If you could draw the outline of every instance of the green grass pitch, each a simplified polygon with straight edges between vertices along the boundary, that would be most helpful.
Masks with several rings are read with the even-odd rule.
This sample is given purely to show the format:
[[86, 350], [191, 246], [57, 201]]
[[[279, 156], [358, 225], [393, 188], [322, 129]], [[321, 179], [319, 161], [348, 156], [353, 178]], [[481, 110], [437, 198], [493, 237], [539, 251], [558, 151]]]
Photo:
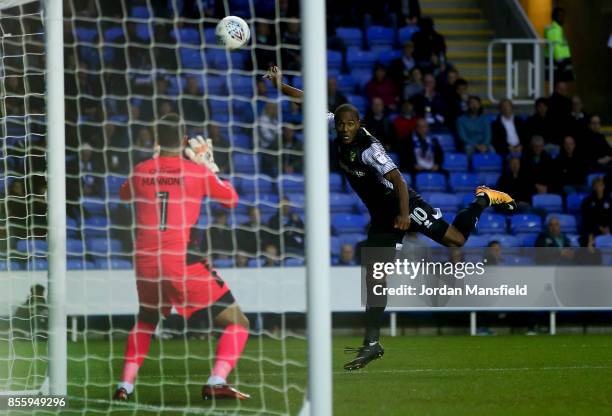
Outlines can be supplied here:
[[[383, 337], [386, 355], [359, 372], [345, 373], [341, 365], [349, 356], [343, 354], [344, 345], [358, 346], [360, 339], [355, 337], [335, 337], [333, 347], [334, 415], [544, 415], [612, 414], [612, 336], [605, 335], [464, 337], [458, 336]], [[153, 341], [150, 356], [141, 369], [134, 398], [130, 404], [111, 404], [110, 398], [121, 371], [124, 341], [83, 341], [69, 344], [69, 390], [71, 409], [60, 414], [83, 415], [108, 414], [116, 415], [259, 414], [297, 414], [301, 407], [307, 379], [305, 340], [289, 338], [284, 341], [256, 337], [250, 339], [237, 371], [239, 386], [254, 397], [248, 402], [203, 402], [200, 397], [200, 388], [210, 372], [210, 341], [194, 340]], [[17, 346], [20, 355], [25, 355], [32, 344], [25, 342]], [[27, 366], [25, 360], [17, 365]], [[164, 358], [159, 360], [161, 350]]]

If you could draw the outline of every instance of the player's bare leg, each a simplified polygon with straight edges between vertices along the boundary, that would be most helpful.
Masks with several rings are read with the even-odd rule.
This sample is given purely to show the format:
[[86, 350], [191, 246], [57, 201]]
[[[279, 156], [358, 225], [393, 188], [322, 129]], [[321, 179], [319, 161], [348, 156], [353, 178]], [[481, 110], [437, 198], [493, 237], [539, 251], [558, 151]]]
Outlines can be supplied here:
[[217, 347], [215, 364], [211, 375], [202, 390], [202, 395], [205, 400], [213, 399], [229, 399], [246, 400], [250, 398], [250, 395], [241, 392], [234, 387], [228, 385], [226, 379], [229, 374], [235, 366], [243, 350], [248, 338], [249, 322], [248, 320], [238, 305], [234, 303], [226, 308], [215, 317], [214, 322], [216, 327], [224, 328], [223, 333], [219, 340]]

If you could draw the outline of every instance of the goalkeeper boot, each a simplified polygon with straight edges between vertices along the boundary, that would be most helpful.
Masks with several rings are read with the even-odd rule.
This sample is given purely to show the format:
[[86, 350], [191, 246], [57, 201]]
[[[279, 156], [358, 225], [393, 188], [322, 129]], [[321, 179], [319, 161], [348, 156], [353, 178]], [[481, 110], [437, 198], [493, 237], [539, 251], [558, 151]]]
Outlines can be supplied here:
[[384, 354], [384, 350], [382, 346], [379, 342], [374, 342], [376, 343], [364, 345], [358, 348], [346, 347], [344, 352], [348, 354], [357, 353], [357, 355], [355, 358], [344, 365], [344, 369], [350, 371], [356, 370], [360, 369], [364, 367], [370, 362], [377, 359], [381, 358]]
[[501, 211], [509, 213], [516, 212], [518, 207], [516, 203], [512, 197], [506, 193], [489, 188], [485, 186], [478, 186], [475, 191], [475, 196], [486, 196], [489, 201], [489, 206], [494, 206], [501, 210]]
[[231, 386], [226, 384], [219, 384], [215, 385], [205, 384], [202, 389], [202, 396], [204, 400], [219, 399], [229, 399], [246, 400], [250, 399], [250, 395], [242, 392]]
[[129, 401], [130, 395], [125, 388], [121, 387], [117, 388], [113, 396], [113, 400], [116, 401]]

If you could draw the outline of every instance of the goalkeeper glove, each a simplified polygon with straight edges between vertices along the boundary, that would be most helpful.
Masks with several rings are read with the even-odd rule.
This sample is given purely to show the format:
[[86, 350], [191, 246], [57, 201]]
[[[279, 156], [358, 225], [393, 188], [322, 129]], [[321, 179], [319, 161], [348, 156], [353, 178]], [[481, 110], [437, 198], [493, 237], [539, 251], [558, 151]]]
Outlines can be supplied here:
[[190, 138], [188, 141], [188, 145], [185, 150], [186, 157], [197, 164], [205, 166], [215, 174], [219, 172], [219, 169], [217, 165], [214, 161], [212, 139], [205, 139], [199, 135], [194, 138]]

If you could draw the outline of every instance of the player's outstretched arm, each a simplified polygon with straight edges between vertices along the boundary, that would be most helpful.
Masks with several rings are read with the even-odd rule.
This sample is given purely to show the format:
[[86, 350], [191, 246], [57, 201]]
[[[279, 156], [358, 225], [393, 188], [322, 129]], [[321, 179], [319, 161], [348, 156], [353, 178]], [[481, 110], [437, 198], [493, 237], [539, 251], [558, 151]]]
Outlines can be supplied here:
[[282, 75], [279, 66], [271, 66], [263, 78], [271, 81], [274, 87], [280, 90], [284, 94], [290, 97], [298, 99], [303, 99], [303, 91], [299, 89], [289, 85], [282, 82]]
[[383, 176], [393, 184], [393, 186], [399, 202], [399, 213], [395, 219], [395, 228], [402, 230], [407, 230], [410, 226], [409, 197], [407, 184], [398, 169], [394, 169]]

